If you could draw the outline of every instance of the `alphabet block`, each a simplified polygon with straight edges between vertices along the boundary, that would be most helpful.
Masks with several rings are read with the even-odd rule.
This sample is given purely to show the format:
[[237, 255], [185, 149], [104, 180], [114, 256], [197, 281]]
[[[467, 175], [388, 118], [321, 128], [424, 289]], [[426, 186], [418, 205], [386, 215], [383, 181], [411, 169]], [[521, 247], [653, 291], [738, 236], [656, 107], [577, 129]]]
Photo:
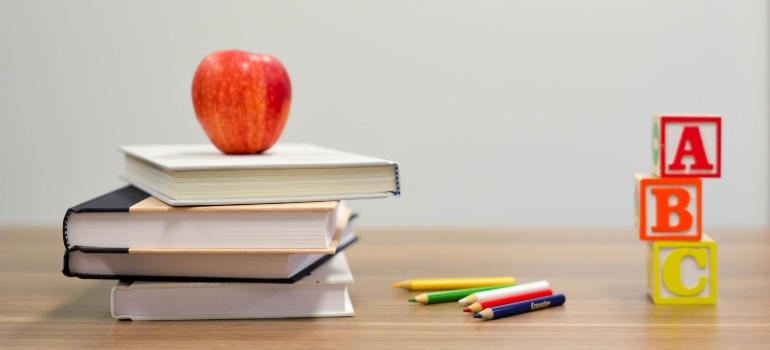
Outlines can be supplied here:
[[717, 243], [704, 233], [702, 241], [659, 241], [649, 242], [647, 276], [648, 274], [648, 295], [655, 304], [715, 304], [717, 296]]
[[698, 178], [661, 178], [643, 174], [635, 174], [635, 212], [636, 224], [639, 229], [639, 239], [645, 241], [662, 240], [695, 241], [701, 240], [702, 230], [702, 181]]
[[652, 119], [652, 174], [661, 177], [721, 177], [721, 116], [654, 115]]

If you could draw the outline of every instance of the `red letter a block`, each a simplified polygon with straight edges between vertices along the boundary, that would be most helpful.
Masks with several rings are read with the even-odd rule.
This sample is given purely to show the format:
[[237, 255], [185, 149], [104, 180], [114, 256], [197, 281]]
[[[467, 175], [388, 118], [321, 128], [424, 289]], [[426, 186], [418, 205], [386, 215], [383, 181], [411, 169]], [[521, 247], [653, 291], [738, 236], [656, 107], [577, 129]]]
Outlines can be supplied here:
[[636, 206], [640, 239], [648, 241], [662, 240], [695, 241], [701, 240], [702, 233], [701, 224], [701, 180], [697, 178], [659, 178], [648, 175], [635, 174], [636, 184], [636, 195], [637, 201]]
[[681, 116], [655, 115], [652, 120], [653, 124], [652, 137], [652, 174], [661, 177], [721, 177], [721, 116]]

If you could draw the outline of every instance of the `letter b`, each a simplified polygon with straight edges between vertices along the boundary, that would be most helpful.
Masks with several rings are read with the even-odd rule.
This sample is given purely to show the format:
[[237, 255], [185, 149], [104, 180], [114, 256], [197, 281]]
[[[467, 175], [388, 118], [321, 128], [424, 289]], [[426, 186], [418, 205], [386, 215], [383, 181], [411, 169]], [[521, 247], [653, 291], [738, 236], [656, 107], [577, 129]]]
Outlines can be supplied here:
[[[655, 232], [680, 232], [689, 230], [692, 225], [692, 214], [686, 209], [690, 201], [690, 196], [687, 190], [683, 188], [654, 187], [649, 190], [656, 198], [656, 225], [651, 227], [651, 230]], [[672, 212], [678, 216], [679, 220], [676, 226], [670, 226]], [[670, 205], [670, 199], [676, 198], [678, 202], [673, 206]]]
[[638, 218], [639, 236], [641, 240], [673, 240], [696, 241], [701, 239], [701, 180], [697, 178], [658, 178], [651, 175], [635, 174], [635, 178], [637, 182], [638, 193], [635, 205], [638, 210]]

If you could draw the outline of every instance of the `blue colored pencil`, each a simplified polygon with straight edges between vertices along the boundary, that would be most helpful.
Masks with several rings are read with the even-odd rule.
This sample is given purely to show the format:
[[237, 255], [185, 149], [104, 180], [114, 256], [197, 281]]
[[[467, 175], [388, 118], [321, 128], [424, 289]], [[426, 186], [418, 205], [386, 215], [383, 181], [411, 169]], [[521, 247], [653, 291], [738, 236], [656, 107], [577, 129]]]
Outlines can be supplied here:
[[565, 303], [566, 299], [563, 293], [549, 296], [498, 306], [485, 309], [474, 315], [474, 318], [481, 318], [487, 320], [502, 318], [528, 312], [561, 305]]

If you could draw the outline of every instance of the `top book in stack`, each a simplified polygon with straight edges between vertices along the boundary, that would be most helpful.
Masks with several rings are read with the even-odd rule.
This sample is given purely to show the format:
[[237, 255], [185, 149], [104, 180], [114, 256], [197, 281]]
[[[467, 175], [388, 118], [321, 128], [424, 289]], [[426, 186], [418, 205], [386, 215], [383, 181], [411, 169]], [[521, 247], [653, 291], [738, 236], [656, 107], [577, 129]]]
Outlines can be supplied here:
[[329, 149], [307, 144], [277, 144], [262, 154], [233, 156], [221, 154], [212, 144], [199, 145], [137, 145], [119, 147], [125, 154], [125, 172], [122, 178], [171, 206], [188, 206], [300, 202], [387, 197], [400, 195], [398, 164], [391, 161]]

